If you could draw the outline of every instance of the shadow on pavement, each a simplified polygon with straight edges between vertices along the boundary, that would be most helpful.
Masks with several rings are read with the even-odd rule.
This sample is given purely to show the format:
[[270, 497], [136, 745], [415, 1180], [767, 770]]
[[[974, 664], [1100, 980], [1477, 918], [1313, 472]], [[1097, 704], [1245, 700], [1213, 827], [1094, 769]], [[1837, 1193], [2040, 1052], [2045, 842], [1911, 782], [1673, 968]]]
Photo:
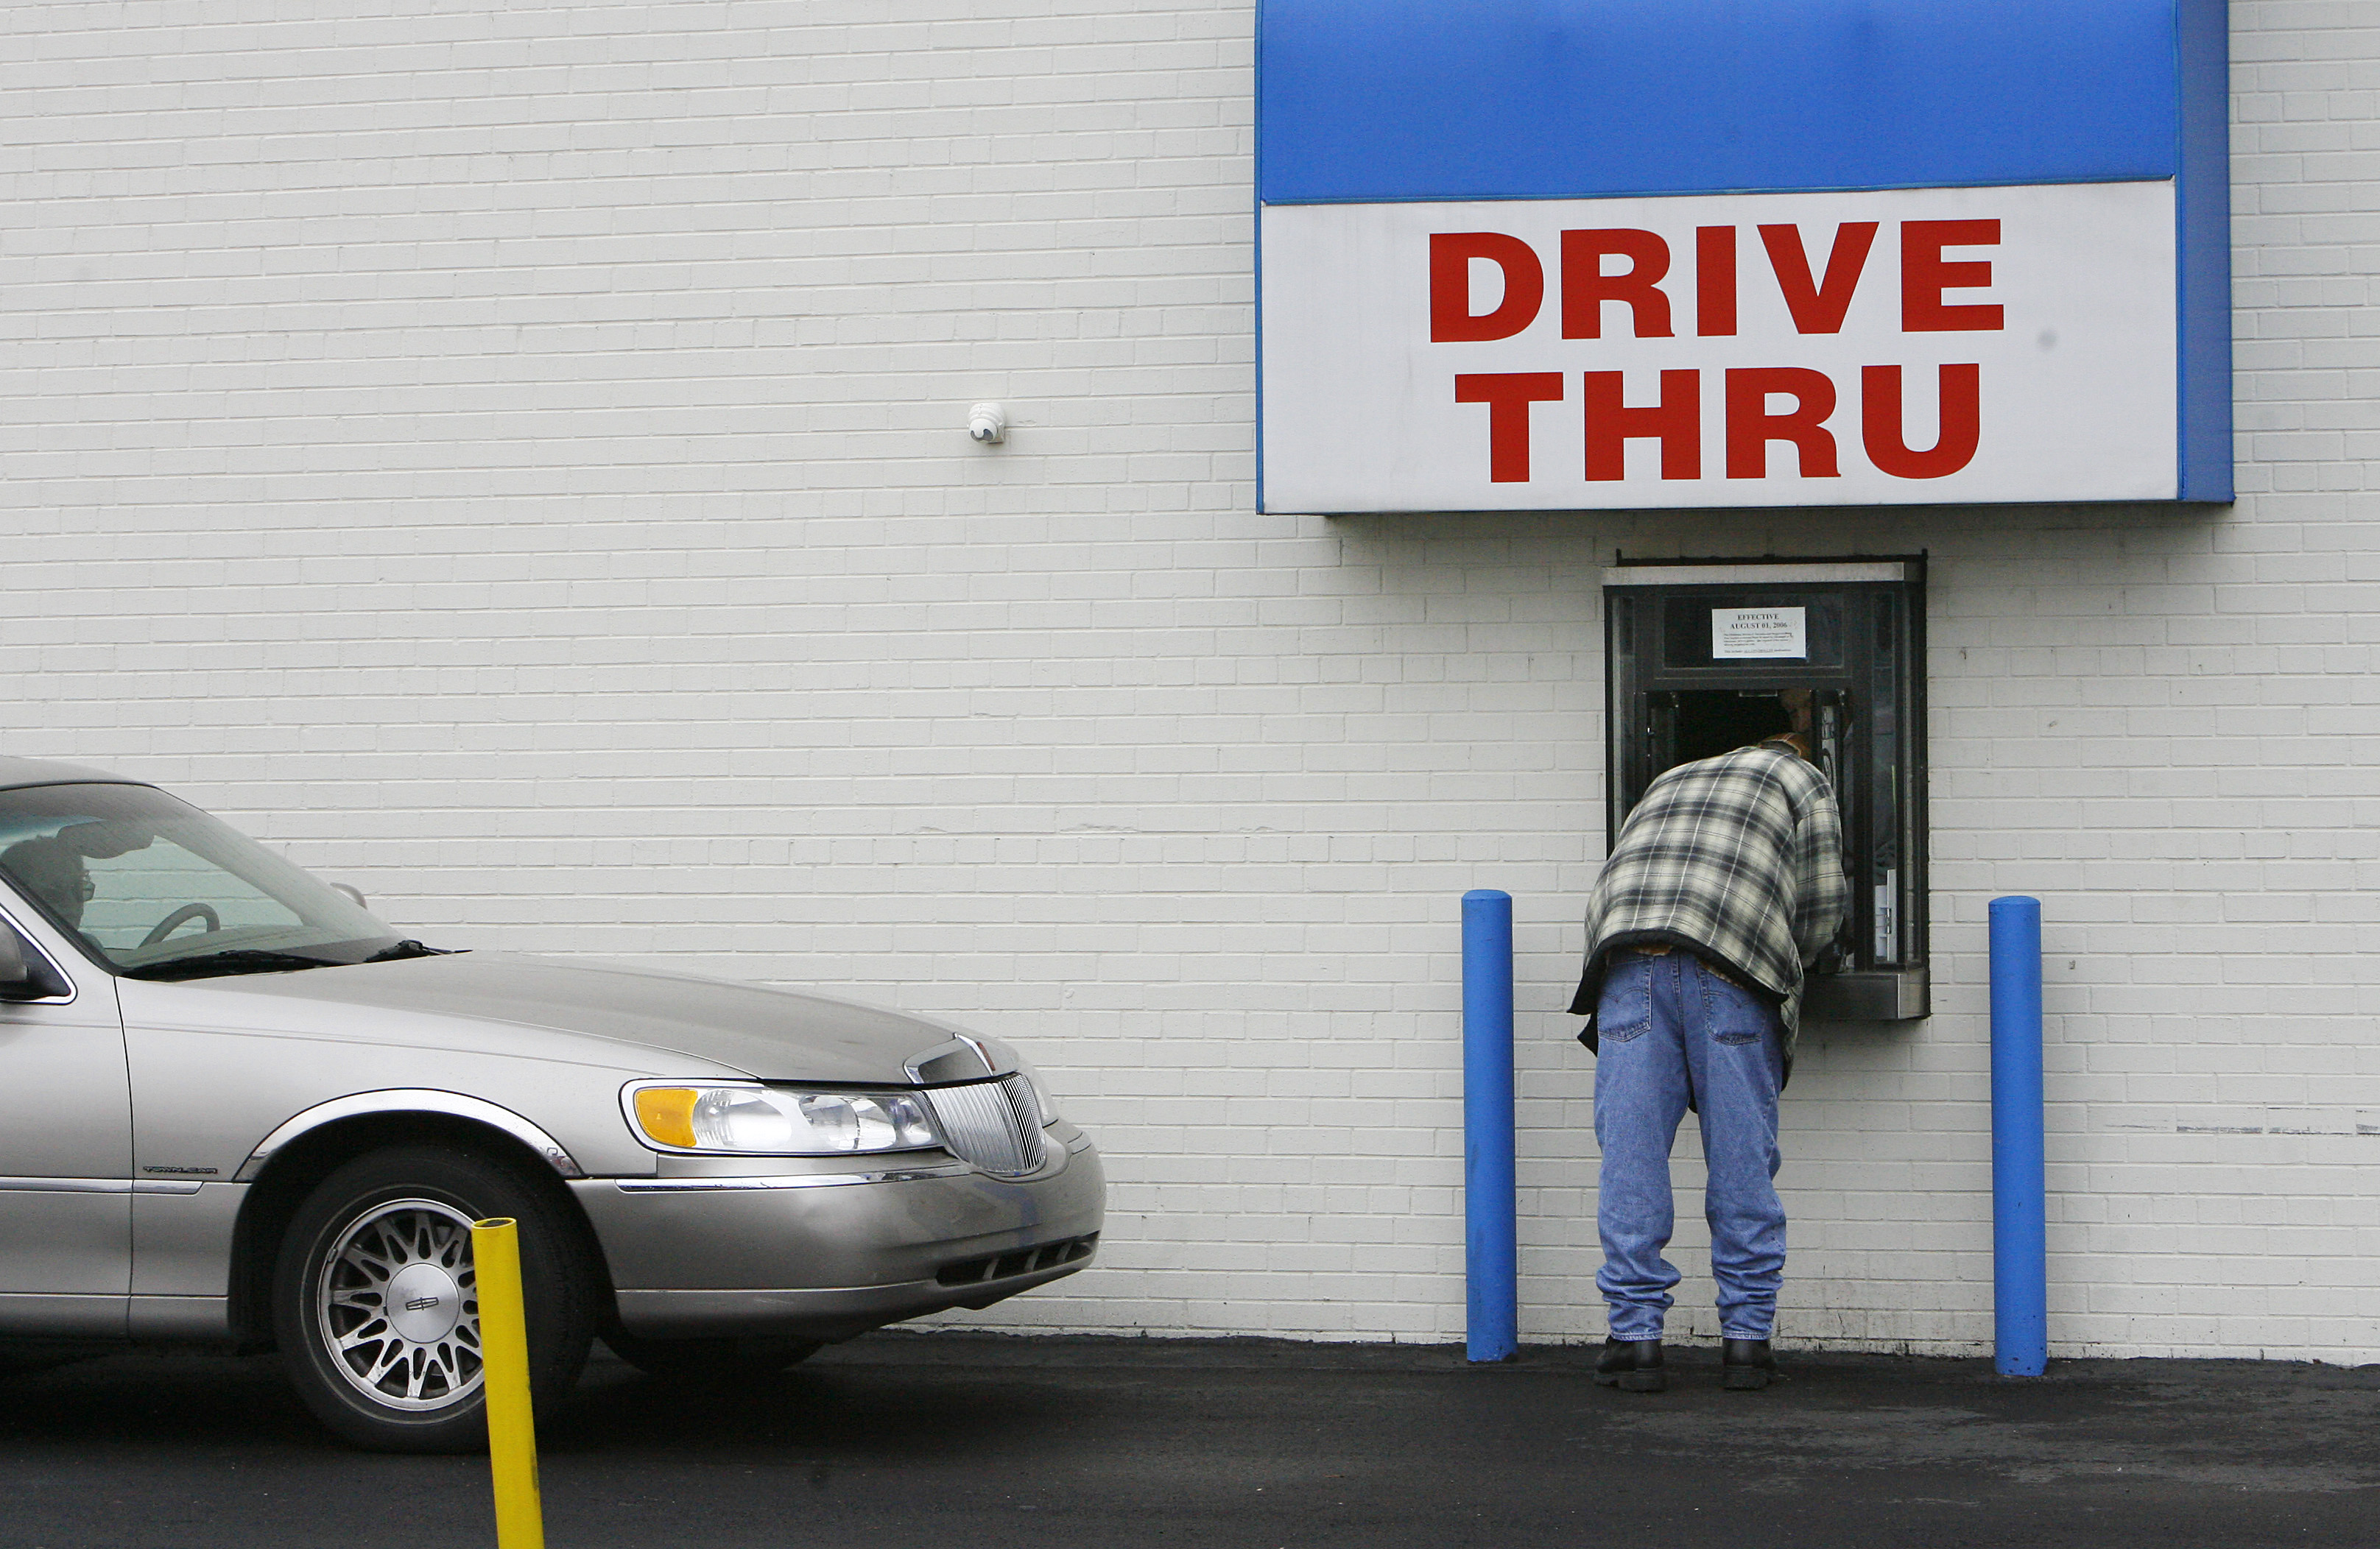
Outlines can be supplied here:
[[[1855, 1356], [1789, 1357], [1790, 1383], [1765, 1394], [1722, 1394], [1711, 1351], [1678, 1351], [1679, 1385], [1665, 1396], [1622, 1395], [1590, 1384], [1591, 1349], [1536, 1349], [1507, 1367], [1468, 1368], [1457, 1348], [888, 1334], [868, 1337], [749, 1387], [682, 1386], [650, 1380], [600, 1353], [572, 1404], [540, 1417], [549, 1538], [557, 1546], [698, 1542], [711, 1549], [832, 1542], [887, 1546], [1336, 1545], [1501, 1546], [1549, 1541], [1649, 1545], [2362, 1545], [2380, 1541], [2380, 1371], [2248, 1362], [2063, 1362], [2037, 1382], [2000, 1381], [1984, 1362]], [[0, 1380], [0, 1545], [237, 1546], [492, 1542], [482, 1461], [351, 1452], [315, 1428], [270, 1361], [125, 1355]]]

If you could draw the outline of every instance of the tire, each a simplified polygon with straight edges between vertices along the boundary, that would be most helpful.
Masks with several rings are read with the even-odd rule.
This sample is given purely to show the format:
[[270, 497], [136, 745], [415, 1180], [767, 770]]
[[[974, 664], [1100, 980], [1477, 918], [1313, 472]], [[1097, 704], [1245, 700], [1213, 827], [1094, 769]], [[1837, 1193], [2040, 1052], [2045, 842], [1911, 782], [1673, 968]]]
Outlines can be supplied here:
[[[486, 1438], [468, 1229], [474, 1220], [506, 1216], [518, 1222], [533, 1400], [541, 1408], [560, 1400], [576, 1384], [597, 1323], [597, 1272], [568, 1208], [507, 1162], [476, 1151], [424, 1145], [371, 1152], [335, 1169], [305, 1198], [283, 1239], [273, 1281], [273, 1323], [285, 1370], [308, 1407], [329, 1428], [358, 1446], [392, 1452], [457, 1453], [483, 1447]], [[409, 1296], [399, 1324], [384, 1315], [382, 1290], [400, 1277]]]
[[809, 1357], [822, 1347], [822, 1342], [792, 1338], [706, 1338], [649, 1339], [614, 1331], [603, 1335], [604, 1343], [624, 1361], [656, 1379], [712, 1384], [730, 1384], [771, 1376]]

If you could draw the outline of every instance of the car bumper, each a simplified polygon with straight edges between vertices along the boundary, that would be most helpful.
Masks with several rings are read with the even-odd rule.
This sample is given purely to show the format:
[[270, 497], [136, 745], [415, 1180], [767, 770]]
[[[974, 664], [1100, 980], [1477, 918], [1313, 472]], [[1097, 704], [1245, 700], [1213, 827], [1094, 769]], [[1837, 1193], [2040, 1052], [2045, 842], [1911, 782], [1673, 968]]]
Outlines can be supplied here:
[[1104, 1177], [1098, 1155], [1086, 1137], [1075, 1136], [1035, 1176], [1006, 1180], [939, 1157], [925, 1166], [896, 1156], [871, 1172], [582, 1180], [571, 1183], [605, 1253], [625, 1331], [648, 1337], [769, 1336], [832, 1339], [955, 1307], [979, 1308], [1089, 1266], [1103, 1219]]

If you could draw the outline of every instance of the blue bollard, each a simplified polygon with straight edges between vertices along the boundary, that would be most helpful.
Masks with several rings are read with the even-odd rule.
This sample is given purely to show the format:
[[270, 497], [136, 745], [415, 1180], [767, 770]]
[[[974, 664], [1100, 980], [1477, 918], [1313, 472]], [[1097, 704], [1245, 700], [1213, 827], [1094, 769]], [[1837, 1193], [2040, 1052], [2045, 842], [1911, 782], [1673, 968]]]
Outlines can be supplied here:
[[1517, 1352], [1517, 1253], [1513, 1050], [1514, 1039], [1512, 899], [1501, 890], [1481, 889], [1467, 892], [1463, 900], [1464, 1163], [1466, 1224], [1467, 1357], [1473, 1362], [1509, 1361]]
[[2043, 1375], [2046, 1361], [2046, 1193], [2040, 904], [2036, 899], [2018, 896], [1995, 899], [1989, 905], [1996, 1370], [2004, 1376]]

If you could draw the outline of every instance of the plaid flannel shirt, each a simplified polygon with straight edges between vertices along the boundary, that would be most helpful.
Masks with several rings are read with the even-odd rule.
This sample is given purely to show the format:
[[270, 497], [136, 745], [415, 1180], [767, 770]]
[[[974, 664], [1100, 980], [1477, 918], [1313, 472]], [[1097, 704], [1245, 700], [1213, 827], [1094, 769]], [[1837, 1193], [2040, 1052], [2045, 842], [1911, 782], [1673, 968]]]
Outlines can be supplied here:
[[[1584, 978], [1571, 1010], [1593, 1018], [1612, 950], [1633, 944], [1668, 944], [1687, 949], [1778, 999], [1789, 1066], [1797, 1031], [1803, 967], [1831, 944], [1848, 905], [1839, 810], [1824, 774], [1789, 750], [1771, 744], [1742, 749], [1673, 768], [1656, 779], [1626, 820], [1591, 894], [1586, 921], [1589, 944]], [[1581, 1039], [1596, 1047], [1593, 1021]]]

